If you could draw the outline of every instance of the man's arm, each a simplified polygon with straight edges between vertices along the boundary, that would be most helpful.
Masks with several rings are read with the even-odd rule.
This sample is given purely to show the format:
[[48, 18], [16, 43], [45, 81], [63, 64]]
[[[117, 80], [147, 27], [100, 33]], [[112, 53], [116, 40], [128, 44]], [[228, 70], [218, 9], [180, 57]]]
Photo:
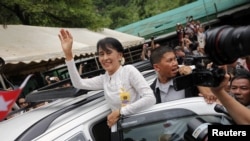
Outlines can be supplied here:
[[142, 60], [146, 60], [147, 46], [147, 44], [143, 44], [142, 50], [141, 57]]
[[250, 110], [248, 108], [237, 101], [226, 92], [224, 88], [227, 84], [230, 76], [227, 73], [224, 80], [220, 85], [220, 86], [213, 88], [211, 88], [211, 90], [216, 96], [227, 110], [229, 114], [237, 124], [244, 124], [249, 125], [250, 123]]
[[[199, 96], [203, 96], [206, 102], [210, 104], [214, 102], [216, 102], [217, 98], [216, 97], [213, 93], [209, 87], [201, 86], [197, 86], [197, 88], [199, 91]], [[179, 68], [179, 73], [182, 75], [188, 75], [192, 73], [192, 69], [191, 66], [184, 66], [186, 65], [182, 66]]]
[[201, 86], [197, 86], [198, 89], [200, 93], [199, 92], [199, 96], [200, 96], [204, 97], [205, 101], [210, 104], [217, 101], [217, 98], [213, 93], [209, 87]]

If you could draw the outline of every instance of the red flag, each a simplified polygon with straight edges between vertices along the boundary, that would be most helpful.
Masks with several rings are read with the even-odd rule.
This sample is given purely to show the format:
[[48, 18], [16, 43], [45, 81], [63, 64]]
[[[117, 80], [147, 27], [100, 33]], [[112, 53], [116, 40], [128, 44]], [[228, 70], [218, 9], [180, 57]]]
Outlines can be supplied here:
[[28, 75], [24, 81], [18, 89], [9, 91], [0, 91], [0, 121], [1, 121], [7, 116], [9, 112], [12, 108], [12, 107], [16, 101], [18, 97], [21, 93], [24, 87], [27, 83], [29, 79], [32, 75]]

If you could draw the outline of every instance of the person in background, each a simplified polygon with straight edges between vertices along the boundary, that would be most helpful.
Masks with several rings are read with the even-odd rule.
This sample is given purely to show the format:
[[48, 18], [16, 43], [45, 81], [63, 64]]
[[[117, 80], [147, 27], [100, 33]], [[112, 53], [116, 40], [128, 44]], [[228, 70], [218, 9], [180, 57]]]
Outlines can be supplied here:
[[23, 113], [31, 110], [32, 108], [31, 104], [27, 102], [26, 103], [26, 99], [22, 97], [18, 98], [17, 102], [20, 108], [21, 109], [23, 109], [17, 114], [23, 114]]
[[178, 23], [176, 25], [176, 31], [178, 39], [178, 45], [182, 45], [182, 41], [184, 37], [185, 33], [185, 30], [182, 24]]
[[55, 76], [51, 77], [47, 75], [46, 77], [45, 75], [45, 79], [48, 85], [56, 82], [59, 82], [61, 80], [59, 78]]
[[194, 44], [193, 43], [189, 38], [189, 34], [185, 34], [183, 38], [182, 37], [182, 42], [181, 46], [183, 49], [185, 53], [185, 54], [190, 55], [192, 55], [193, 49], [190, 47]]
[[205, 54], [205, 49], [204, 51], [205, 43], [205, 38], [204, 27], [200, 26], [197, 31], [197, 41], [198, 43], [197, 52], [202, 56], [206, 55]]
[[26, 102], [25, 98], [22, 98], [22, 97], [18, 99], [18, 104], [20, 108], [25, 108], [29, 106], [30, 105]]
[[141, 56], [141, 60], [149, 60], [152, 50], [154, 50], [156, 48], [160, 47], [160, 44], [159, 43], [155, 43], [154, 39], [156, 38], [152, 37], [151, 36], [151, 41], [150, 46], [146, 43], [143, 44]]
[[157, 48], [161, 46], [160, 45], [159, 43], [155, 43], [155, 37], [153, 35], [151, 38], [151, 45], [150, 46], [153, 51], [156, 47]]
[[79, 74], [76, 67], [74, 60], [72, 49], [73, 42], [73, 38], [68, 30], [61, 29], [60, 32], [59, 37], [61, 44], [61, 46], [65, 56], [65, 60], [70, 76], [73, 86], [80, 89], [93, 90], [104, 90], [104, 95], [108, 105], [111, 109], [111, 113], [107, 117], [107, 125], [110, 127], [114, 127], [121, 115], [128, 115], [133, 114], [150, 107], [155, 104], [156, 100], [152, 90], [143, 76], [135, 67], [131, 65], [127, 65], [123, 66], [124, 62], [123, 53], [124, 49], [121, 43], [116, 39], [111, 37], [107, 37], [98, 41], [97, 46], [98, 59], [103, 68], [106, 72], [104, 74], [90, 78], [82, 79]]
[[80, 76], [81, 74], [82, 76], [83, 70], [84, 64], [83, 66], [82, 62], [79, 66], [78, 71]]
[[250, 70], [250, 55], [249, 55], [245, 57], [246, 63], [246, 68], [249, 72]]
[[154, 48], [156, 48], [160, 47], [160, 44], [158, 43], [156, 43]]
[[247, 70], [243, 68], [239, 68], [235, 70], [235, 73], [233, 77], [232, 78], [230, 85], [230, 94], [232, 94], [236, 100], [240, 102], [241, 104], [250, 108], [250, 72]]
[[236, 66], [237, 64], [236, 68], [238, 65], [238, 67], [242, 67], [249, 71], [250, 65], [250, 56], [246, 56], [244, 57], [238, 58], [236, 62]]
[[148, 45], [149, 44], [144, 43], [146, 44], [143, 44], [141, 56], [141, 60], [149, 60], [151, 54], [151, 50]]
[[182, 65], [184, 63], [184, 59], [186, 55], [185, 52], [184, 52], [182, 47], [181, 46], [177, 46], [174, 48], [174, 52], [177, 58], [177, 61], [179, 65]]

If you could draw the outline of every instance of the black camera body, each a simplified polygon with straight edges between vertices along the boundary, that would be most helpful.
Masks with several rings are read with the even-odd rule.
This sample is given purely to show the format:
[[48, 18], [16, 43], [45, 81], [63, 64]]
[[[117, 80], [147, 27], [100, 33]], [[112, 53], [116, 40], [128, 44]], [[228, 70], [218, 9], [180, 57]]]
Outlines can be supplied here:
[[225, 74], [225, 71], [217, 66], [216, 65], [212, 65], [212, 67], [208, 69], [206, 67], [208, 62], [208, 57], [204, 56], [190, 56], [184, 59], [184, 64], [187, 65], [194, 65], [195, 67], [195, 69], [193, 69], [192, 73], [187, 75], [179, 76], [173, 79], [173, 81], [174, 89], [178, 91], [192, 86], [202, 86], [213, 87], [218, 86], [223, 79]]

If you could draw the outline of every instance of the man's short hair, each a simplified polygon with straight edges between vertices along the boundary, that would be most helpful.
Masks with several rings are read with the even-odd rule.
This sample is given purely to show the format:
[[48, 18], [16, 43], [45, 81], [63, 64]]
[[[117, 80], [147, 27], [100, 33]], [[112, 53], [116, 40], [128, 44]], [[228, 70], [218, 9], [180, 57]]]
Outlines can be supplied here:
[[250, 72], [244, 68], [236, 68], [233, 74], [233, 79], [232, 77], [231, 82], [236, 79], [242, 79], [240, 78], [247, 79], [250, 81]]
[[150, 57], [150, 61], [152, 66], [155, 64], [160, 62], [163, 57], [164, 54], [168, 52], [174, 52], [174, 51], [171, 47], [167, 46], [161, 46], [163, 47], [156, 48], [153, 50], [152, 51]]

